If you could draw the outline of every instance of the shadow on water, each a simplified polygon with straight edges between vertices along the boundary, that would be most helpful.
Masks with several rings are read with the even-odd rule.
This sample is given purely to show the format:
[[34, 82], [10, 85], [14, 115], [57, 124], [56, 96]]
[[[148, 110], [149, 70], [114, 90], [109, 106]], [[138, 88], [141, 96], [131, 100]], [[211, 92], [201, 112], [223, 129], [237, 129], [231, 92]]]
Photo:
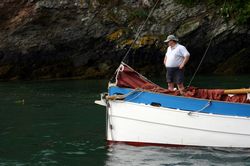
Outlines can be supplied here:
[[[228, 89], [249, 88], [250, 88], [250, 75], [238, 75], [234, 76], [214, 75], [208, 75], [204, 76], [198, 76], [194, 78], [190, 85], [191, 78], [190, 76], [186, 76], [185, 82], [185, 86], [189, 86], [188, 85], [201, 88], [212, 88], [217, 89], [215, 88]], [[161, 86], [166, 88], [167, 86], [166, 81], [165, 83], [165, 78], [151, 78], [155, 83]]]
[[[225, 89], [244, 88], [250, 88], [250, 75], [244, 75], [226, 76], [215, 75], [211, 75], [209, 76], [199, 76], [197, 77], [193, 80], [191, 85], [194, 86], [204, 88], [219, 88]], [[190, 83], [190, 78], [187, 78], [186, 84], [188, 85], [189, 81]]]

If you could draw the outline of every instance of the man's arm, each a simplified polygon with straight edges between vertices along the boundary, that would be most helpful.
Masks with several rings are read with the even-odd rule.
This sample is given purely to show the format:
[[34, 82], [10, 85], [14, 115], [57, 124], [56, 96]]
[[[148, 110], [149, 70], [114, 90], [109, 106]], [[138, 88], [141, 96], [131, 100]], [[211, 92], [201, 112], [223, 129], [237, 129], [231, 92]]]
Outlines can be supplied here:
[[165, 56], [164, 60], [163, 64], [164, 63], [165, 66], [167, 61], [167, 56]]
[[185, 65], [188, 61], [190, 56], [189, 55], [185, 55], [187, 56], [184, 56], [184, 60], [183, 61], [179, 67], [179, 69], [183, 69]]

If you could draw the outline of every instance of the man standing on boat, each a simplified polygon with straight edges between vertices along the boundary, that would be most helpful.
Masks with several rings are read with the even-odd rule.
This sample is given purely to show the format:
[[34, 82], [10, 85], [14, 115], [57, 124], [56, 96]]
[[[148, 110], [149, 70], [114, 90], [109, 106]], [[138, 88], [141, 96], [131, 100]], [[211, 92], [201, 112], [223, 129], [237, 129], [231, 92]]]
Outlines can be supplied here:
[[191, 54], [187, 51], [186, 47], [178, 43], [178, 39], [173, 35], [169, 35], [165, 41], [168, 45], [167, 53], [165, 54], [164, 63], [166, 67], [167, 71], [166, 77], [167, 76], [168, 89], [171, 91], [175, 90], [174, 89], [174, 84], [176, 83], [178, 88], [182, 94], [184, 90], [185, 89], [183, 84], [184, 80], [184, 68], [189, 59], [190, 55]]

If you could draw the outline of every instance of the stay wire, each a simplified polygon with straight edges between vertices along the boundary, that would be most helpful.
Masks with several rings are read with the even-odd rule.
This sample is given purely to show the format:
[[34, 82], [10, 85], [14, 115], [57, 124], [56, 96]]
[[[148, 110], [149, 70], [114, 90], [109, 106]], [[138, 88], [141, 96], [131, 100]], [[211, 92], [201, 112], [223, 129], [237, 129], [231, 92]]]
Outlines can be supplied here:
[[132, 44], [130, 45], [129, 49], [126, 53], [122, 60], [123, 63], [129, 54], [132, 48], [138, 39], [140, 35], [140, 34], [148, 20], [149, 20], [150, 17], [153, 13], [157, 5], [160, 0], [157, 0], [150, 12], [147, 17], [143, 24], [139, 27], [138, 31], [137, 31], [135, 39], [134, 39]]
[[209, 42], [208, 47], [207, 47], [203, 56], [197, 68], [196, 69], [196, 70], [191, 79], [187, 87], [191, 87], [190, 86], [196, 75], [205, 57], [209, 48], [214, 37], [215, 36], [211, 37], [211, 38]]
[[[135, 44], [139, 37], [141, 32], [143, 29], [145, 25], [149, 19], [150, 17], [153, 13], [156, 7], [160, 0], [157, 0], [150, 12], [147, 17], [143, 24], [139, 27], [137, 33], [136, 31], [136, 36], [125, 55], [122, 60], [121, 63], [125, 61], [130, 52], [132, 48]], [[110, 80], [110, 82], [113, 80], [116, 74], [117, 73], [120, 66], [119, 66], [114, 73]]]

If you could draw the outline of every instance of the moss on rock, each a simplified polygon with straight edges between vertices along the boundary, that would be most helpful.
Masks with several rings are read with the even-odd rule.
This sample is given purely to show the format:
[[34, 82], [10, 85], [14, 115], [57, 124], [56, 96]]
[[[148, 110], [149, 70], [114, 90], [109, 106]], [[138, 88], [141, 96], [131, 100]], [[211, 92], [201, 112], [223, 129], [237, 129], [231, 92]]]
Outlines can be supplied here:
[[183, 24], [178, 28], [176, 32], [177, 36], [182, 37], [194, 31], [199, 28], [200, 24], [200, 21], [196, 19], [194, 20], [192, 20], [187, 22]]
[[136, 49], [149, 45], [154, 45], [157, 40], [159, 40], [159, 37], [155, 36], [144, 36], [140, 38], [134, 43], [134, 40], [132, 39], [128, 39], [124, 40], [120, 43], [120, 47], [123, 48], [127, 46], [131, 46], [133, 44], [132, 48], [135, 49]]
[[110, 41], [115, 41], [122, 37], [125, 33], [125, 30], [123, 29], [119, 29], [115, 31], [107, 36], [107, 39]]

